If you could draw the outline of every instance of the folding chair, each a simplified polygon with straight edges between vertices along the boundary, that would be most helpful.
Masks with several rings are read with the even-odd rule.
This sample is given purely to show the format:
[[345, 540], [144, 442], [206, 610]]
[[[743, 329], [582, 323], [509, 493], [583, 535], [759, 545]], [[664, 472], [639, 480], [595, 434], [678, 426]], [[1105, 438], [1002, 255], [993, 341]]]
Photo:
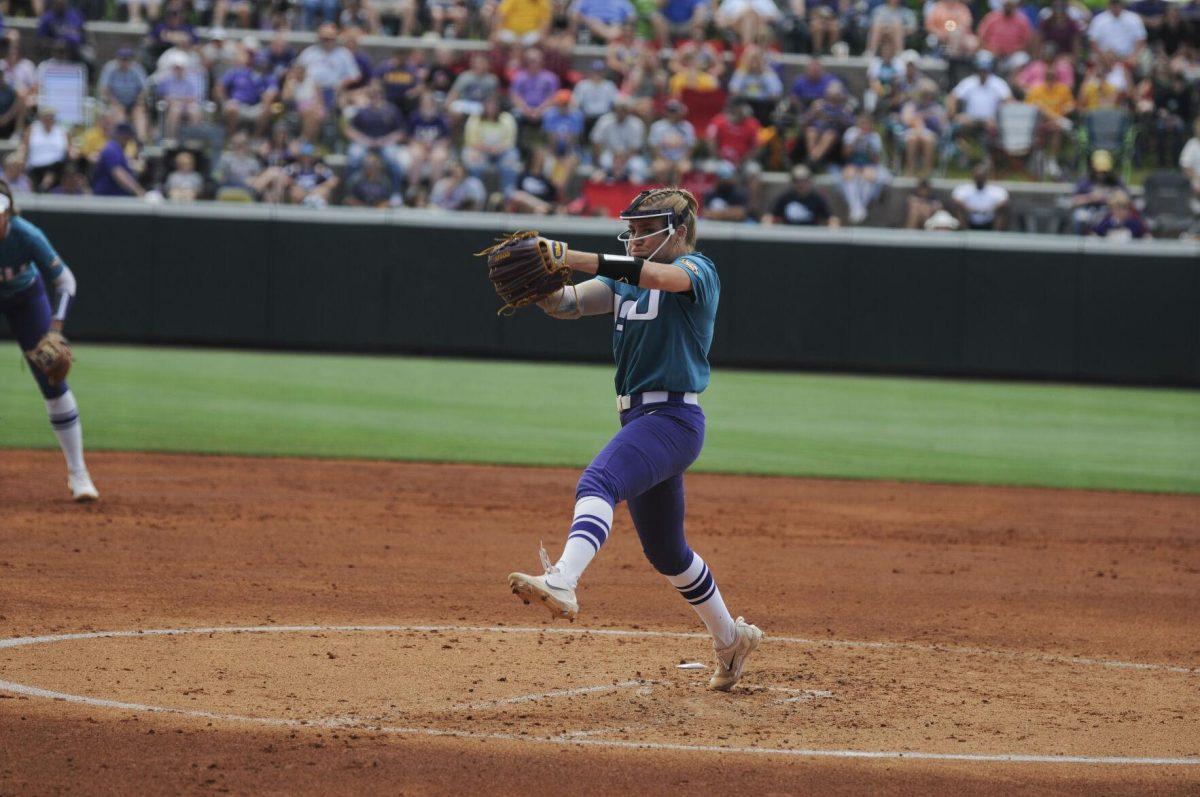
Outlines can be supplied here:
[[47, 61], [38, 66], [39, 91], [37, 100], [39, 108], [53, 108], [58, 121], [68, 128], [76, 126], [89, 124], [92, 107], [88, 100], [88, 79], [86, 67], [82, 64]]
[[1144, 208], [1142, 214], [1147, 220], [1155, 237], [1177, 237], [1191, 226], [1193, 220], [1188, 212], [1192, 192], [1190, 182], [1181, 171], [1158, 171], [1148, 176], [1143, 185]]
[[1029, 160], [1034, 174], [1040, 176], [1040, 169], [1034, 144], [1039, 112], [1038, 107], [1025, 103], [1007, 103], [999, 107], [997, 124], [998, 128], [998, 151], [1025, 173], [1030, 171], [1025, 164], [1019, 164], [1024, 158]]
[[1134, 131], [1130, 116], [1126, 110], [1118, 108], [1099, 108], [1087, 113], [1080, 128], [1080, 141], [1079, 154], [1083, 161], [1082, 168], [1086, 168], [1087, 161], [1095, 150], [1107, 150], [1119, 166], [1124, 180], [1128, 182], [1131, 170], [1129, 154], [1133, 145]]

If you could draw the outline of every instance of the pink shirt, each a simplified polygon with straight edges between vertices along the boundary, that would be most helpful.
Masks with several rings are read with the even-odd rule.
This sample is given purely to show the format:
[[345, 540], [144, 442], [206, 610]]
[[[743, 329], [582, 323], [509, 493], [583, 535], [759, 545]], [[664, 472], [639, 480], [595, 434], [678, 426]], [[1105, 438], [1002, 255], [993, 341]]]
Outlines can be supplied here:
[[1005, 57], [1025, 48], [1032, 35], [1032, 28], [1024, 14], [1016, 10], [1010, 15], [1005, 15], [1003, 11], [992, 11], [986, 15], [979, 25], [978, 34], [981, 47], [1000, 57]]
[[[1027, 91], [1035, 85], [1045, 82], [1048, 69], [1044, 61], [1034, 60], [1021, 69], [1014, 78], [1014, 82], [1023, 90]], [[1054, 61], [1054, 70], [1060, 82], [1073, 89], [1075, 78], [1074, 70], [1070, 58], [1061, 56]]]

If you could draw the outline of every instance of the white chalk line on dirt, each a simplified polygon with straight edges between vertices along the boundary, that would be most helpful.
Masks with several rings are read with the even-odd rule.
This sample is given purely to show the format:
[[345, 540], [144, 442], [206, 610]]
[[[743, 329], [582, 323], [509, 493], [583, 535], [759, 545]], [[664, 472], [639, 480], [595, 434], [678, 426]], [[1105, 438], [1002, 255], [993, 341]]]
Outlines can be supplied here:
[[[1086, 756], [1082, 755], [941, 753], [913, 751], [745, 747], [667, 743], [627, 740], [584, 738], [578, 731], [545, 737], [525, 734], [357, 724], [345, 716], [309, 720], [238, 715], [127, 702], [54, 691], [0, 679], [0, 692], [114, 709], [238, 723], [326, 729], [357, 729], [387, 734], [489, 740], [647, 750], [858, 759], [895, 759], [1009, 763], [1200, 766], [1200, 757]], [[606, 629], [561, 629], [533, 627], [422, 625], [398, 626], [344, 625], [340, 626], [248, 626], [89, 632], [0, 639], [0, 649], [76, 640], [239, 633], [442, 632], [595, 634], [617, 636], [708, 639], [700, 633]], [[910, 648], [939, 652], [1018, 655], [1022, 652], [896, 643], [860, 643], [840, 641], [841, 646], [872, 648]], [[1131, 666], [1193, 674], [1197, 669], [1052, 655], [1050, 660], [1097, 666]], [[792, 644], [823, 645], [831, 641], [788, 637], [770, 637], [773, 641]], [[1044, 660], [1049, 654], [1034, 654], [1029, 656]]]
[[449, 710], [483, 710], [508, 705], [581, 695], [603, 693], [649, 684], [651, 681], [638, 679], [624, 681], [612, 684], [599, 685], [562, 690], [555, 690], [521, 695], [504, 699], [481, 701], [451, 706]]

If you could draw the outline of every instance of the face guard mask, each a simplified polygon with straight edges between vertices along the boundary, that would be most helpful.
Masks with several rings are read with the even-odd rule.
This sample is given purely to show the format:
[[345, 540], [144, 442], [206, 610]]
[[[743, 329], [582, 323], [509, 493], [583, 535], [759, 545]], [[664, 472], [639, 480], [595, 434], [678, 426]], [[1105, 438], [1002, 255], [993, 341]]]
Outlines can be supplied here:
[[640, 206], [652, 192], [648, 190], [642, 192], [636, 197], [628, 208], [620, 214], [619, 218], [626, 221], [657, 218], [662, 217], [667, 224], [664, 228], [635, 237], [632, 227], [618, 235], [617, 239], [624, 244], [627, 256], [631, 254], [631, 243], [666, 233], [664, 239], [654, 251], [643, 260], [652, 260], [668, 241], [675, 232], [677, 219], [674, 209], [665, 209], [655, 208], [639, 210]]

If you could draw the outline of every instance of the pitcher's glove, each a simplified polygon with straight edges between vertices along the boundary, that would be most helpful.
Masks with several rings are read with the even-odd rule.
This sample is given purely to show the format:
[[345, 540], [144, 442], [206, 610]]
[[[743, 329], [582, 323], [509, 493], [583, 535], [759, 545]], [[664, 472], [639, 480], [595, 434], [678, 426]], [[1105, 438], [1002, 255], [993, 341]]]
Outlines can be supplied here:
[[520, 308], [543, 300], [571, 282], [571, 270], [566, 263], [568, 248], [565, 243], [543, 238], [535, 231], [521, 231], [500, 240], [497, 244], [475, 254], [487, 257], [489, 277], [498, 295], [505, 303], [498, 313], [509, 314]]
[[70, 369], [73, 358], [72, 351], [66, 339], [61, 333], [51, 330], [44, 335], [33, 350], [26, 352], [27, 357], [34, 367], [38, 368], [46, 377], [50, 385], [57, 385], [65, 379]]

